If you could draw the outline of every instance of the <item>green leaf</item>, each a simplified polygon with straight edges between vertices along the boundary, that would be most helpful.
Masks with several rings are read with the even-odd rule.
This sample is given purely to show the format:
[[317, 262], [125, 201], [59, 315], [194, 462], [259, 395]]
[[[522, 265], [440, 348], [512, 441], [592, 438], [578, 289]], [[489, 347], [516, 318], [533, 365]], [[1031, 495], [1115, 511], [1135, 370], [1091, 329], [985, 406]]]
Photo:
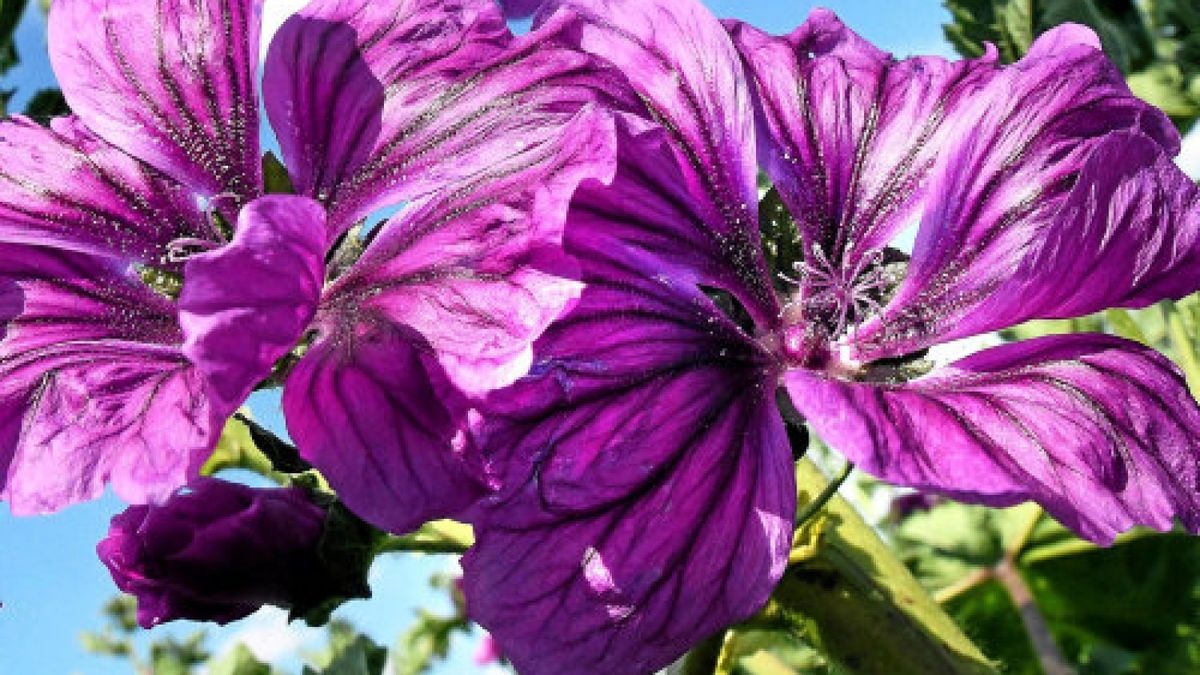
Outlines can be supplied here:
[[470, 627], [464, 616], [441, 617], [421, 609], [417, 623], [400, 637], [393, 651], [394, 675], [418, 675], [428, 672], [436, 662], [445, 659], [449, 652], [451, 638], [454, 632], [466, 632]]
[[27, 0], [0, 0], [0, 75], [4, 74], [19, 62], [19, 57], [14, 44], [14, 34], [26, 8]]
[[245, 645], [239, 643], [224, 656], [207, 664], [208, 675], [271, 675], [272, 671], [270, 666], [259, 661]]
[[387, 650], [381, 647], [365, 636], [359, 635], [348, 645], [339, 652], [329, 666], [321, 671], [322, 675], [380, 675], [383, 671], [387, 658]]
[[361, 520], [339, 502], [334, 501], [329, 506], [319, 546], [319, 555], [323, 563], [328, 580], [326, 597], [311, 604], [298, 604], [290, 609], [290, 619], [303, 618], [309, 626], [321, 626], [329, 622], [331, 613], [348, 600], [371, 597], [368, 575], [380, 544], [386, 534]]
[[794, 268], [794, 264], [803, 261], [802, 245], [795, 222], [776, 189], [771, 187], [759, 202], [759, 218], [763, 249], [770, 269], [790, 272]]
[[947, 39], [963, 56], [978, 57], [984, 53], [984, 42], [991, 42], [996, 45], [1004, 62], [1012, 62], [1025, 53], [1033, 39], [1032, 0], [946, 0], [944, 4], [951, 14], [953, 20], [942, 28]]
[[284, 473], [302, 473], [309, 470], [313, 467], [302, 459], [296, 447], [286, 442], [244, 414], [239, 414], [238, 418], [245, 426], [254, 444], [260, 452], [268, 458], [272, 466], [277, 470]]
[[[840, 497], [833, 497], [822, 512], [799, 529], [792, 553], [792, 561], [763, 615], [764, 620], [782, 622], [817, 647], [835, 664], [860, 675], [923, 675], [927, 673], [993, 673], [997, 671], [945, 613], [869, 525]], [[807, 458], [796, 465], [800, 505], [812, 501], [829, 482]]]
[[[987, 572], [1015, 547], [1021, 547], [1016, 563], [1056, 641], [1071, 665], [1088, 674], [1200, 672], [1200, 650], [1189, 646], [1200, 625], [1200, 540], [1183, 534], [1161, 534], [1143, 529], [1124, 533], [1111, 548], [1102, 548], [1080, 539], [1048, 517], [1041, 517], [1030, 530], [1027, 524], [1036, 507], [1027, 505], [1002, 511], [947, 502], [927, 512], [915, 514], [897, 526], [893, 534], [897, 549], [923, 582], [947, 599], [946, 608], [987, 655], [1001, 662], [1008, 673], [1041, 672], [1020, 617], [1004, 589]], [[1172, 670], [1164, 669], [1163, 652], [1177, 655]]]
[[1001, 664], [1005, 675], [1042, 675], [1043, 672], [1017, 610], [1005, 588], [992, 579], [946, 603], [946, 609], [964, 629], [968, 635], [987, 655]]
[[70, 114], [70, 110], [61, 91], [55, 87], [51, 89], [42, 89], [35, 93], [25, 107], [24, 114], [44, 124], [54, 117]]
[[262, 158], [262, 167], [264, 186], [264, 191], [269, 194], [296, 194], [289, 174], [286, 167], [273, 152], [267, 151]]
[[945, 35], [960, 54], [971, 57], [982, 55], [985, 41], [996, 43], [1003, 62], [1012, 62], [1024, 55], [1037, 35], [1065, 22], [1083, 23], [1096, 31], [1108, 56], [1126, 76], [1135, 94], [1164, 110], [1182, 131], [1187, 131], [1200, 116], [1200, 5], [1193, 0], [1018, 0], [945, 0], [953, 20], [944, 26]]
[[[1038, 603], [1065, 651], [1080, 661], [1103, 646], [1128, 652], [1135, 663], [1179, 641], [1180, 631], [1200, 626], [1200, 540], [1184, 533], [1159, 535], [1143, 535], [1107, 549], [1096, 547], [1071, 555], [1064, 555], [1042, 560], [1025, 568], [1026, 577]], [[1188, 672], [1200, 672], [1198, 659]]]

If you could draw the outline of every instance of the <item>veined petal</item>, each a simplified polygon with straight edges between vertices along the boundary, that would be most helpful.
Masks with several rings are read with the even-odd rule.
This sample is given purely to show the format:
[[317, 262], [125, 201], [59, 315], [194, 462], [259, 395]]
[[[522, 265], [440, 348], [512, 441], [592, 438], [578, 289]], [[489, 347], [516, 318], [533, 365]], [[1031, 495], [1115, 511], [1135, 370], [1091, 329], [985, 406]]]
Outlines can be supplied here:
[[257, 199], [242, 209], [233, 241], [219, 249], [191, 256], [185, 265], [183, 289], [179, 299], [179, 323], [185, 335], [183, 353], [210, 379], [216, 409], [227, 416], [238, 409], [257, 383], [267, 376], [276, 362], [295, 346], [315, 315], [322, 288], [327, 235], [324, 209], [317, 203], [304, 197], [270, 196]]
[[484, 493], [483, 473], [464, 436], [466, 407], [462, 392], [481, 393], [510, 383], [528, 371], [532, 341], [578, 296], [580, 287], [573, 261], [561, 252], [561, 240], [567, 204], [580, 181], [611, 179], [615, 154], [612, 124], [607, 114], [589, 108], [563, 129], [561, 138], [526, 150], [409, 208], [379, 231], [359, 260], [326, 290], [315, 341], [288, 380], [283, 400], [290, 430], [302, 454], [325, 474], [355, 512], [382, 528], [402, 533], [431, 518], [457, 516]]
[[948, 135], [948, 125], [981, 86], [995, 75], [998, 65], [994, 51], [977, 60], [950, 62], [934, 56], [897, 61], [847, 29], [829, 10], [818, 9], [792, 34], [776, 38], [740, 21], [725, 22], [755, 84], [757, 108], [766, 133], [759, 134], [760, 160], [795, 220], [808, 256], [816, 247], [834, 268], [854, 269], [869, 251], [883, 248], [907, 224], [921, 204], [927, 175], [937, 156], [961, 141]]
[[[689, 238], [704, 241], [702, 253], [715, 259], [704, 266], [723, 268], [710, 276], [738, 298], [758, 322], [769, 325], [777, 318], [778, 306], [762, 254], [758, 227], [754, 121], [749, 91], [738, 56], [723, 28], [705, 7], [692, 0], [669, 2], [659, 0], [566, 0], [556, 3], [570, 10], [553, 14], [550, 21], [572, 16], [577, 27], [568, 34], [580, 48], [610, 62], [627, 78], [649, 116], [660, 125], [675, 161], [678, 185], [666, 189], [656, 203], [669, 202], [686, 213], [683, 230], [692, 229]], [[653, 150], [650, 158], [622, 155], [632, 182], [650, 182], [664, 174], [661, 160]], [[621, 203], [621, 194], [608, 197], [615, 204]]]
[[[897, 356], [945, 340], [1008, 325], [1032, 316], [1063, 316], [1116, 304], [1142, 305], [1171, 293], [1194, 290], [1200, 277], [1184, 270], [1196, 244], [1195, 190], [1168, 163], [1178, 146], [1178, 136], [1162, 113], [1132, 96], [1116, 68], [1103, 56], [1091, 31], [1072, 25], [1044, 34], [1021, 61], [998, 72], [946, 121], [955, 144], [945, 150], [930, 173], [928, 194], [907, 276], [881, 317], [863, 327], [856, 338], [857, 357], [864, 360]], [[1092, 287], [1092, 267], [1110, 278]]]
[[1093, 541], [1108, 543], [1119, 533], [1140, 524], [1166, 531], [1177, 517], [1193, 533], [1200, 529], [1200, 456], [1195, 445], [1200, 433], [1200, 412], [1177, 369], [1154, 350], [1111, 336], [1080, 334], [1046, 337], [985, 350], [911, 382], [900, 384], [840, 381], [812, 371], [794, 370], [784, 378], [794, 403], [820, 437], [865, 470], [890, 482], [948, 495], [960, 500], [1002, 506], [1035, 499], [1060, 521]]
[[303, 456], [323, 473], [351, 510], [374, 525], [396, 533], [406, 532], [433, 518], [458, 517], [486, 491], [479, 462], [464, 434], [466, 405], [418, 335], [382, 321], [373, 326], [367, 316], [362, 331], [327, 337], [313, 344], [286, 381], [283, 404], [289, 432]]
[[[911, 353], [928, 345], [1003, 328], [1031, 318], [1064, 318], [1083, 315], [1114, 306], [1142, 307], [1166, 297], [1178, 298], [1200, 289], [1200, 190], [1151, 139], [1138, 132], [1117, 132], [1102, 140], [1077, 173], [1072, 190], [1046, 214], [1032, 214], [1025, 222], [999, 223], [979, 235], [951, 230], [930, 237], [922, 260], [944, 255], [946, 266], [932, 275], [918, 268], [880, 320], [868, 325], [859, 333], [856, 349], [864, 359]], [[955, 252], [933, 250], [946, 245], [934, 236], [962, 244]], [[946, 193], [941, 203], [951, 210], [957, 208]]]
[[449, 3], [426, 0], [316, 0], [287, 21], [273, 41], [267, 58], [264, 81], [266, 107], [297, 189], [329, 206], [334, 227], [345, 229], [377, 207], [420, 199], [436, 189], [485, 172], [512, 156], [550, 142], [582, 107], [599, 98], [594, 81], [600, 71], [585, 54], [561, 46], [553, 25], [514, 40], [493, 0], [471, 0]]
[[261, 180], [256, 79], [261, 6], [259, 0], [55, 0], [49, 15], [49, 47], [52, 64], [70, 107], [88, 127], [110, 143], [175, 178], [205, 198], [229, 193], [240, 203], [257, 196]]
[[216, 235], [190, 191], [150, 167], [137, 161], [90, 133], [75, 117], [54, 118], [49, 129], [19, 116], [0, 122], [0, 152], [6, 160], [0, 171], [0, 238], [9, 243], [49, 246], [136, 261], [163, 268], [175, 266], [163, 256], [170, 241], [182, 238], [214, 239]]
[[678, 285], [654, 260], [596, 241], [584, 246], [577, 237], [572, 252], [584, 262], [586, 288], [576, 309], [553, 325], [537, 345], [534, 373], [511, 388], [494, 393], [481, 408], [482, 426], [476, 430], [502, 492], [482, 506], [476, 521], [477, 542], [463, 562], [469, 614], [494, 634], [503, 653], [527, 673], [649, 673], [671, 662], [701, 638], [756, 611], [766, 600], [785, 567], [795, 503], [791, 455], [774, 403], [770, 363], [689, 281]]
[[478, 394], [509, 384], [527, 372], [531, 358], [531, 343], [580, 293], [576, 264], [561, 252], [563, 225], [571, 197], [580, 182], [612, 181], [616, 149], [611, 117], [604, 112], [589, 108], [560, 130], [560, 136], [509, 157], [470, 178], [410, 207], [382, 228], [357, 263], [325, 292], [326, 321], [351, 326], [363, 320], [362, 315], [380, 315], [390, 322], [416, 329], [428, 343], [454, 384], [467, 393]]
[[169, 300], [152, 292], [118, 261], [52, 249], [7, 245], [0, 248], [0, 275], [4, 280], [4, 338], [0, 345], [0, 466], [4, 497], [16, 514], [44, 513], [99, 496], [108, 482], [124, 500], [139, 502], [162, 499], [193, 476], [215, 443], [222, 421], [210, 413], [205, 382], [179, 351], [180, 333]]

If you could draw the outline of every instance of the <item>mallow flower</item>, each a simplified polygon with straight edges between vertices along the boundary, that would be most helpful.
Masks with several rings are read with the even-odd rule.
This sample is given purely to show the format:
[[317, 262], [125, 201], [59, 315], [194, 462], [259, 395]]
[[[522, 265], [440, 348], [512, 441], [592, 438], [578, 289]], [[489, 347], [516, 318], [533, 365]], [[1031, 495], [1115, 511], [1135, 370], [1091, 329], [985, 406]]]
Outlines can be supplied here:
[[[106, 483], [131, 502], [160, 501], [194, 475], [215, 444], [224, 422], [260, 383], [288, 382], [283, 398], [289, 429], [305, 458], [320, 468], [350, 507], [382, 527], [400, 531], [469, 503], [484, 490], [456, 424], [465, 396], [510, 382], [528, 369], [531, 340], [578, 295], [580, 285], [559, 244], [566, 205], [577, 183], [613, 172], [612, 120], [594, 104], [591, 57], [563, 46], [558, 24], [515, 38], [491, 1], [316, 0], [284, 24], [266, 53], [261, 94], [297, 195], [264, 195], [257, 84], [261, 6], [256, 0], [59, 0], [50, 8], [49, 45], [55, 72], [75, 116], [52, 120], [48, 129], [20, 117], [0, 124], [0, 279], [4, 332], [0, 347], [0, 492], [16, 514], [46, 512], [98, 495]], [[389, 204], [403, 208], [364, 238], [354, 225]]]
[[[996, 507], [1032, 500], [1085, 537], [1104, 544], [1132, 525], [1200, 530], [1200, 413], [1176, 367], [1147, 347], [1104, 334], [1062, 335], [996, 346], [930, 370], [919, 357], [930, 347], [1041, 317], [1073, 317], [1109, 307], [1137, 307], [1200, 289], [1200, 199], [1196, 186], [1172, 164], [1179, 138], [1163, 114], [1133, 97], [1091, 31], [1071, 24], [1048, 31], [1017, 64], [1001, 66], [993, 49], [978, 59], [893, 58], [852, 33], [827, 11], [816, 11], [792, 34], [775, 38], [741, 22], [722, 25], [692, 0], [569, 0], [578, 47], [619, 67], [644, 103], [643, 116], [622, 118], [618, 170], [612, 185], [580, 189], [567, 216], [566, 246], [581, 262], [586, 287], [577, 305], [536, 342], [532, 373], [486, 400], [477, 432], [502, 487], [479, 508], [476, 544], [463, 560], [468, 608], [522, 673], [649, 673], [669, 663], [697, 641], [761, 608], [786, 567], [796, 507], [793, 460], [776, 396], [787, 399], [815, 433], [863, 469], [891, 483]], [[756, 172], [761, 163], [794, 221], [800, 256], [782, 270], [770, 270], [761, 247]], [[916, 229], [910, 257], [888, 247], [912, 225]]]
[[268, 604], [302, 613], [332, 598], [362, 594], [364, 589], [346, 585], [347, 575], [321, 555], [320, 546], [325, 527], [326, 510], [312, 501], [302, 488], [255, 488], [211, 478], [200, 478], [159, 505], [133, 505], [113, 518], [108, 535], [97, 545], [97, 553], [120, 589], [136, 597], [138, 622], [144, 628], [179, 619], [225, 623], [245, 617]]

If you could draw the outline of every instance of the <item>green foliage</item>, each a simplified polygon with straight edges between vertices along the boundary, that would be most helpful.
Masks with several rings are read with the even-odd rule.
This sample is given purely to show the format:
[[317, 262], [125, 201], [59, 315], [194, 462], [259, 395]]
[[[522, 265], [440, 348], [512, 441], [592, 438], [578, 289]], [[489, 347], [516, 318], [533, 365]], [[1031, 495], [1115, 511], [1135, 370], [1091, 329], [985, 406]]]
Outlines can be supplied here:
[[289, 173], [284, 165], [273, 152], [266, 152], [262, 158], [262, 167], [264, 186], [264, 191], [269, 194], [295, 194]]
[[352, 625], [345, 621], [335, 620], [329, 624], [328, 632], [329, 640], [328, 646], [323, 652], [310, 657], [311, 665], [304, 668], [303, 675], [382, 675], [387, 659], [387, 649], [380, 646], [368, 637], [359, 633]]
[[0, 0], [0, 75], [4, 74], [13, 67], [18, 64], [20, 60], [14, 42], [15, 31], [27, 6], [27, 0]]
[[333, 611], [347, 600], [372, 597], [368, 577], [369, 571], [385, 534], [361, 520], [339, 502], [333, 502], [329, 506], [319, 547], [319, 555], [330, 578], [330, 587], [338, 589], [338, 594], [312, 607], [298, 606], [292, 608], [290, 618], [294, 620], [302, 617], [309, 626], [321, 626], [328, 622]]
[[209, 675], [272, 675], [273, 670], [270, 666], [259, 661], [245, 645], [238, 644], [224, 656], [209, 663], [207, 668]]
[[54, 117], [70, 114], [70, 110], [61, 91], [55, 87], [37, 91], [26, 105], [24, 113], [35, 120], [44, 123]]
[[84, 632], [80, 637], [84, 649], [92, 653], [128, 660], [133, 671], [139, 674], [168, 675], [189, 675], [212, 656], [205, 647], [207, 636], [204, 631], [194, 632], [182, 641], [170, 636], [153, 642], [145, 654], [139, 653], [132, 639], [139, 628], [136, 619], [136, 602], [131, 596], [121, 595], [110, 600], [102, 610], [107, 622], [100, 632]]
[[[968, 674], [997, 672], [930, 596], [869, 525], [840, 497], [834, 497], [818, 515], [804, 523], [796, 536], [789, 567], [769, 603], [754, 625], [786, 630], [816, 648], [835, 666], [860, 675], [922, 675], [926, 673]], [[829, 482], [809, 460], [801, 460], [796, 466], [801, 505], [813, 501]]]
[[1200, 633], [1200, 540], [1180, 533], [1130, 532], [1106, 549], [1082, 541], [1031, 505], [1002, 510], [945, 503], [927, 512], [915, 514], [898, 525], [893, 533], [896, 549], [926, 585], [937, 590], [946, 607], [988, 656], [1004, 664], [1005, 673], [1041, 674], [1041, 667], [1010, 594], [992, 571], [1008, 557], [1014, 561], [1065, 659], [1082, 673], [1101, 675], [1124, 673], [1200, 673], [1200, 651], [1195, 640]]
[[428, 672], [436, 662], [445, 659], [448, 655], [453, 635], [457, 632], [466, 633], [471, 627], [465, 615], [465, 602], [454, 580], [441, 575], [431, 580], [433, 586], [442, 588], [450, 594], [455, 610], [450, 616], [442, 616], [420, 609], [417, 622], [399, 638], [393, 650], [393, 675], [418, 675]]
[[799, 234], [795, 222], [776, 189], [772, 186], [759, 202], [759, 215], [763, 249], [770, 269], [786, 271], [792, 270], [795, 263], [803, 261], [803, 252]]
[[1200, 115], [1200, 5], [1193, 0], [944, 0], [953, 20], [944, 26], [945, 36], [965, 57], [983, 54], [985, 41], [995, 43], [1004, 62], [1014, 62], [1026, 52], [1036, 36], [1059, 24], [1073, 22], [1088, 25], [1097, 32], [1107, 54], [1126, 76], [1132, 90], [1139, 96], [1162, 109], [1186, 132]]

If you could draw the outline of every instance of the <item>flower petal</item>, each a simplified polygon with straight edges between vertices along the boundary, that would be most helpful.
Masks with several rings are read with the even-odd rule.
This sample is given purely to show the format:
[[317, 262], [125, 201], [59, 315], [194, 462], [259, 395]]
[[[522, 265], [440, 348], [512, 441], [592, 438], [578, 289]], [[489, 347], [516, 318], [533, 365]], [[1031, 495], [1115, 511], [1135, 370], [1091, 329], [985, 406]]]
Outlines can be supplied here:
[[582, 112], [555, 137], [490, 167], [487, 171], [413, 205], [383, 227], [357, 263], [326, 292], [326, 319], [352, 326], [365, 314], [378, 314], [420, 332], [456, 386], [475, 395], [508, 384], [528, 372], [532, 341], [578, 297], [580, 288], [573, 262], [561, 253], [562, 232], [568, 203], [580, 182], [610, 181], [614, 170], [615, 140], [609, 115], [590, 108]]
[[977, 89], [997, 72], [997, 60], [994, 51], [977, 60], [950, 62], [934, 56], [897, 61], [845, 27], [831, 11], [817, 8], [800, 28], [784, 37], [771, 36], [750, 25], [734, 21], [725, 22], [755, 84], [756, 106], [765, 126], [760, 143], [761, 161], [795, 220], [807, 253], [817, 246], [835, 268], [853, 269], [869, 251], [883, 248], [906, 225], [923, 198], [924, 180], [939, 153], [958, 140], [947, 135], [948, 125]]
[[[879, 358], [912, 352], [932, 344], [1003, 328], [1031, 318], [1065, 318], [1084, 315], [1113, 306], [1141, 307], [1166, 297], [1180, 298], [1200, 288], [1200, 190], [1154, 142], [1139, 132], [1117, 132], [1103, 139], [1078, 171], [1072, 189], [1045, 214], [1033, 213], [1026, 219], [1003, 218], [979, 230], [955, 227], [931, 232], [915, 254], [909, 278], [880, 320], [863, 328], [856, 346], [860, 358]], [[960, 222], [951, 201], [957, 186], [944, 188], [941, 204], [945, 207], [934, 222]]]
[[461, 396], [449, 384], [444, 373], [418, 336], [383, 321], [360, 332], [333, 336], [314, 343], [287, 380], [282, 400], [289, 433], [303, 456], [323, 473], [351, 511], [382, 529], [402, 534], [431, 519], [458, 516], [484, 493], [480, 464], [458, 430], [464, 426], [466, 406]]
[[276, 362], [295, 346], [315, 315], [323, 282], [326, 245], [325, 213], [321, 206], [308, 198], [288, 196], [266, 196], [252, 202], [241, 210], [234, 239], [226, 246], [190, 257], [185, 265], [183, 289], [179, 299], [179, 322], [186, 336], [182, 351], [211, 381], [215, 408], [226, 415], [234, 413], [257, 384], [267, 376]]
[[206, 198], [228, 193], [244, 202], [258, 194], [261, 174], [258, 138], [258, 112], [255, 86], [261, 9], [259, 0], [56, 0], [51, 9], [48, 30], [51, 61], [69, 106], [88, 127], [110, 143], [175, 178]]
[[44, 513], [99, 496], [109, 481], [122, 499], [139, 502], [162, 499], [193, 476], [216, 442], [222, 419], [210, 413], [205, 382], [179, 351], [180, 334], [169, 300], [150, 291], [113, 260], [58, 250], [8, 245], [0, 247], [0, 275], [4, 280], [5, 335], [0, 345], [0, 465], [3, 494], [15, 514]]
[[[767, 325], [776, 319], [778, 308], [761, 249], [758, 226], [754, 120], [749, 91], [737, 54], [723, 28], [703, 5], [692, 0], [669, 2], [658, 0], [566, 0], [557, 4], [570, 8], [578, 27], [569, 33], [580, 48], [612, 63], [629, 81], [650, 118], [659, 123], [676, 164], [674, 180], [678, 185], [667, 188], [654, 204], [668, 203], [687, 214], [680, 229], [689, 230], [688, 237], [704, 243], [700, 253], [713, 259], [704, 263], [718, 283], [738, 297], [755, 319]], [[623, 154], [622, 164], [629, 164], [630, 183], [653, 183], [665, 173], [657, 153], [647, 159]], [[621, 210], [621, 190], [615, 190], [608, 200]]]
[[587, 56], [560, 46], [553, 26], [514, 40], [493, 0], [446, 3], [423, 0], [316, 0], [287, 21], [273, 41], [267, 58], [264, 81], [266, 107], [298, 191], [328, 204], [336, 227], [343, 230], [376, 208], [422, 198], [432, 190], [487, 170], [493, 165], [554, 138], [581, 107], [598, 98], [592, 83], [594, 69]]
[[1001, 507], [1029, 499], [1041, 503], [1053, 516], [1089, 539], [1107, 544], [1120, 532], [1138, 524], [1168, 530], [1177, 516], [1191, 532], [1200, 531], [1200, 457], [1195, 444], [1200, 435], [1200, 412], [1175, 367], [1155, 351], [1112, 336], [1077, 334], [1046, 337], [985, 350], [919, 379], [900, 384], [839, 381], [811, 371], [790, 371], [784, 380], [796, 406], [821, 438], [867, 471], [887, 481], [944, 494], [961, 500]]
[[534, 374], [491, 396], [481, 410], [483, 425], [476, 430], [503, 491], [484, 505], [476, 521], [477, 542], [464, 560], [468, 613], [490, 631], [519, 670], [530, 673], [608, 673], [651, 672], [670, 663], [699, 639], [758, 610], [766, 600], [786, 564], [795, 502], [791, 455], [775, 405], [767, 357], [689, 283], [677, 284], [652, 259], [623, 252], [600, 239], [585, 247], [576, 238], [574, 251], [586, 265], [586, 288], [578, 306], [539, 340]]
[[0, 153], [6, 160], [0, 171], [0, 240], [10, 243], [50, 246], [146, 263], [160, 268], [171, 264], [162, 257], [170, 241], [182, 238], [213, 239], [216, 235], [189, 190], [142, 164], [90, 133], [75, 117], [55, 118], [48, 129], [26, 118], [16, 117], [0, 122]]

